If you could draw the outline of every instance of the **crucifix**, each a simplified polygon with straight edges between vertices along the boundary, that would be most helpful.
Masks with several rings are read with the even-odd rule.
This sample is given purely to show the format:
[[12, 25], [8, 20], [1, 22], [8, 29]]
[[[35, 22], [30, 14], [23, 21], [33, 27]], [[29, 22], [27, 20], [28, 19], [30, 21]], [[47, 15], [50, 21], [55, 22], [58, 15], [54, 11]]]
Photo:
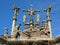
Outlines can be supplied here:
[[30, 21], [33, 21], [32, 16], [33, 15], [37, 12], [40, 12], [40, 10], [32, 10], [32, 5], [30, 5], [30, 10], [23, 10], [23, 12], [28, 12], [30, 16]]
[[[29, 15], [30, 15], [30, 23], [27, 23], [27, 25], [33, 26], [34, 25], [34, 22], [33, 22], [33, 17], [32, 17], [36, 12], [40, 12], [40, 10], [32, 10], [32, 5], [30, 5], [30, 10], [23, 10], [23, 12], [28, 12]], [[25, 16], [25, 17], [27, 17]], [[26, 19], [26, 18], [25, 19]]]

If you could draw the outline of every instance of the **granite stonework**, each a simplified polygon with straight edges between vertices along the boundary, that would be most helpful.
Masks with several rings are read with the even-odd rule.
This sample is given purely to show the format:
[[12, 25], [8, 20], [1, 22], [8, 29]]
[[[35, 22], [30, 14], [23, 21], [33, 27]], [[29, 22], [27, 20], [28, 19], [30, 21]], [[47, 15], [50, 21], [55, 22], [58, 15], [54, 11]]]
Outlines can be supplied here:
[[20, 26], [21, 28], [21, 23], [18, 23], [18, 25], [16, 25], [17, 18], [19, 9], [21, 8], [14, 6], [13, 7], [14, 12], [15, 11], [13, 16], [12, 23], [12, 28], [11, 35], [8, 34], [8, 29], [7, 28], [3, 29], [6, 31], [4, 31], [4, 35], [0, 36], [0, 45], [60, 45], [60, 36], [58, 36], [54, 38], [52, 38], [52, 33], [51, 24], [50, 11], [51, 11], [52, 5], [50, 4], [48, 8], [44, 11], [46, 11], [46, 16], [47, 20], [43, 20], [41, 25], [40, 22], [40, 16], [41, 15], [37, 14], [37, 22], [34, 22], [33, 19], [33, 15], [37, 13], [35, 12], [40, 12], [40, 10], [32, 10], [32, 5], [30, 6], [30, 10], [23, 10], [23, 12], [27, 12], [29, 14], [30, 18], [30, 22], [28, 22], [26, 21], [27, 17], [25, 13], [23, 17], [24, 30], [19, 30]]

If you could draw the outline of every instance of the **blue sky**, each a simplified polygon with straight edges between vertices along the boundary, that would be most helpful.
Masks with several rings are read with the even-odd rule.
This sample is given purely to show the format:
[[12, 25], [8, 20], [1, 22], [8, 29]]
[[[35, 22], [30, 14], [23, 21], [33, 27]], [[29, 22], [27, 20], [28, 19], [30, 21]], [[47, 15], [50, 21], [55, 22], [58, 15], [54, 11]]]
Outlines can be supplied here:
[[[12, 19], [14, 12], [12, 9], [12, 7], [15, 3], [16, 5], [16, 6], [20, 7], [19, 15], [16, 17], [18, 18], [16, 24], [17, 25], [19, 21], [22, 25], [20, 29], [21, 30], [25, 29], [23, 27], [23, 23], [22, 19], [24, 14], [26, 13], [22, 12], [24, 9], [30, 9], [30, 4], [34, 5], [33, 6], [33, 9], [42, 11], [40, 12], [39, 13], [41, 18], [40, 19], [41, 23], [42, 21], [42, 20], [46, 19], [46, 12], [44, 12], [44, 9], [47, 8], [50, 3], [52, 3], [52, 9], [50, 14], [52, 22], [52, 36], [54, 37], [60, 34], [60, 0], [0, 0], [0, 35], [3, 35], [4, 33], [4, 27], [7, 27], [8, 29], [9, 35], [11, 33], [12, 21]], [[35, 19], [36, 15], [35, 15], [34, 20], [35, 18], [34, 22], [35, 21], [37, 20]], [[29, 18], [28, 16], [27, 14], [27, 18]], [[28, 19], [26, 20], [29, 21]]]

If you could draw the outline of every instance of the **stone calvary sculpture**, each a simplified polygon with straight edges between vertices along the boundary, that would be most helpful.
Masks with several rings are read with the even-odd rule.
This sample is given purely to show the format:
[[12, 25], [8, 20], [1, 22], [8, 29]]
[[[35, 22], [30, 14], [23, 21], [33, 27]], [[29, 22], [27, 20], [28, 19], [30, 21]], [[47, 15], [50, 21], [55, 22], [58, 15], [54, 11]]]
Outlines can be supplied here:
[[[19, 22], [17, 26], [16, 24], [18, 13], [20, 8], [15, 6], [13, 6], [14, 14], [12, 20], [12, 28], [11, 35], [8, 34], [8, 29], [7, 28], [3, 29], [6, 30], [3, 32], [5, 32], [3, 36], [0, 37], [0, 39], [2, 43], [2, 44], [11, 45], [59, 45], [60, 43], [59, 39], [60, 41], [60, 36], [56, 37], [57, 38], [52, 38], [52, 34], [51, 23], [50, 12], [52, 7], [51, 3], [47, 9], [45, 9], [46, 15], [47, 20], [43, 20], [42, 22], [42, 26], [40, 23], [41, 23], [40, 20], [40, 14], [36, 14], [36, 12], [40, 12], [40, 10], [34, 10], [32, 9], [32, 5], [30, 5], [30, 10], [24, 10], [22, 11], [27, 13], [28, 14], [24, 14], [23, 19], [24, 26], [24, 30], [19, 30], [19, 27], [20, 29], [22, 24], [20, 23]], [[31, 16], [30, 17], [30, 21], [28, 23], [27, 20], [27, 15]], [[34, 20], [33, 16], [36, 16], [37, 15], [36, 19], [37, 17], [37, 21], [34, 22], [33, 18]], [[18, 36], [19, 36], [19, 37], [18, 38]]]

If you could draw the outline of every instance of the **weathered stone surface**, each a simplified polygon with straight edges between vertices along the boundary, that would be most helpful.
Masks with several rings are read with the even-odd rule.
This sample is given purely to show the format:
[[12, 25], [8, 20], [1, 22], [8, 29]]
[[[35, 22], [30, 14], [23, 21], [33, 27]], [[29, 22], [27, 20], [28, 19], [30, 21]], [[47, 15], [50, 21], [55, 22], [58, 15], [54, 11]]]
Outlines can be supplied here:
[[[28, 12], [30, 16], [30, 22], [26, 22], [26, 14], [24, 17], [24, 25], [25, 27], [23, 31], [19, 30], [21, 24], [19, 23], [20, 24], [16, 25], [16, 20], [17, 20], [16, 16], [18, 15], [19, 8], [14, 6], [15, 14], [14, 12], [13, 21], [12, 28], [12, 32], [10, 36], [8, 35], [7, 30], [2, 38], [1, 36], [0, 38], [0, 42], [2, 45], [6, 44], [4, 45], [60, 45], [60, 36], [57, 37], [53, 39], [52, 37], [51, 24], [50, 13], [51, 9], [51, 5], [46, 9], [46, 13], [47, 21], [45, 20], [44, 19], [41, 26], [40, 23], [40, 18], [38, 14], [37, 18], [37, 22], [35, 22], [33, 21], [33, 17], [32, 16], [37, 12], [41, 12], [38, 10], [32, 10], [32, 6], [30, 6], [30, 10], [24, 10], [24, 12]], [[26, 26], [27, 25], [29, 26]], [[19, 37], [18, 38], [18, 36], [19, 36]]]

